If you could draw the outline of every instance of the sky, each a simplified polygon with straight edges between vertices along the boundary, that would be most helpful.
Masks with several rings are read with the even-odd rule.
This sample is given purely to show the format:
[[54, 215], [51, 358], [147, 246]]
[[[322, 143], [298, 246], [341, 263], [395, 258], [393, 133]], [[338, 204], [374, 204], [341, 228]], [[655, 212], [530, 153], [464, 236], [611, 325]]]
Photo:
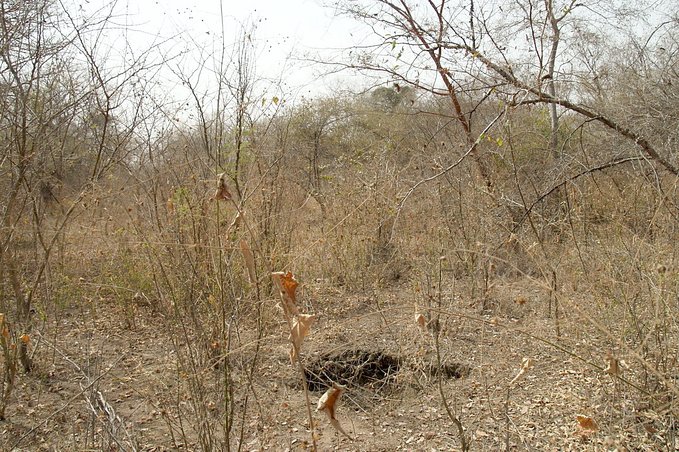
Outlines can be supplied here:
[[[150, 46], [158, 44], [164, 55], [171, 56], [186, 51], [181, 58], [173, 59], [170, 66], [185, 73], [194, 73], [198, 66], [210, 66], [205, 60], [220, 54], [222, 22], [223, 18], [226, 53], [228, 57], [244, 29], [251, 30], [254, 23], [253, 41], [255, 46], [257, 77], [267, 80], [282, 81], [278, 88], [281, 93], [270, 95], [296, 97], [312, 97], [331, 93], [332, 88], [340, 83], [337, 76], [326, 78], [318, 77], [325, 68], [300, 61], [307, 54], [321, 53], [332, 59], [333, 49], [350, 47], [365, 38], [369, 32], [356, 21], [336, 15], [332, 7], [323, 7], [323, 0], [222, 0], [182, 0], [119, 0], [115, 3], [108, 0], [73, 0], [75, 8], [83, 15], [98, 15], [112, 8], [115, 27], [109, 31], [104, 44], [111, 47], [106, 52], [109, 63], [117, 58], [124, 59]], [[167, 84], [178, 83], [176, 76], [168, 70], [158, 74]], [[350, 74], [341, 75], [342, 82], [350, 83]], [[269, 86], [269, 92], [276, 91]]]
[[[370, 86], [370, 81], [347, 72], [328, 77], [320, 76], [329, 66], [311, 65], [301, 60], [309, 53], [318, 53], [324, 61], [338, 62], [337, 49], [356, 47], [375, 37], [366, 25], [352, 19], [338, 15], [330, 5], [336, 0], [123, 0], [122, 0], [62, 0], [83, 18], [101, 17], [103, 13], [112, 11], [112, 19], [98, 49], [112, 68], [145, 50], [156, 45], [158, 58], [167, 60], [164, 69], [153, 75], [164, 96], [182, 99], [189, 97], [180, 77], [186, 76], [208, 96], [215, 77], [214, 69], [221, 51], [221, 35], [223, 26], [226, 61], [231, 61], [236, 43], [242, 36], [244, 28], [248, 30], [255, 26], [252, 36], [256, 55], [255, 78], [259, 80], [256, 95], [270, 99], [284, 99], [292, 103], [303, 97], [317, 97], [332, 94], [337, 87], [350, 86], [357, 89]], [[652, 0], [647, 16], [669, 17], [672, 2]], [[385, 83], [389, 80], [376, 80]]]

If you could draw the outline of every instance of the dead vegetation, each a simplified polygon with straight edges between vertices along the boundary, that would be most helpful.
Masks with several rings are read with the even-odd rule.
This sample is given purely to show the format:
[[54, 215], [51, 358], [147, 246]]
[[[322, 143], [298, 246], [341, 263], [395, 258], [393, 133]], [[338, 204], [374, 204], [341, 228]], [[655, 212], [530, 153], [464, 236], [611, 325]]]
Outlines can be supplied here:
[[[388, 73], [399, 81], [363, 93], [294, 102], [254, 92], [248, 59], [255, 50], [251, 39], [241, 44], [238, 61], [216, 76], [220, 92], [239, 93], [228, 107], [216, 111], [188, 74], [178, 74], [192, 94], [195, 122], [182, 124], [161, 93], [150, 90], [140, 97], [127, 83], [133, 76], [152, 80], [155, 73], [143, 62], [103, 78], [109, 70], [89, 37], [109, 25], [70, 18], [69, 40], [49, 18], [65, 17], [52, 1], [3, 2], [1, 90], [0, 219], [0, 448], [10, 450], [676, 450], [679, 293], [677, 175], [674, 169], [677, 123], [676, 20], [665, 23], [642, 50], [644, 67], [603, 58], [596, 63], [609, 69], [576, 84], [583, 74], [560, 74], [556, 69], [534, 82], [518, 70], [509, 72], [469, 46], [453, 46], [469, 66], [445, 68], [455, 55], [428, 52], [445, 34], [432, 35], [414, 22], [387, 19], [408, 12], [389, 1], [371, 2], [388, 10], [345, 10], [377, 26], [408, 23], [405, 42], [383, 42], [377, 48], [432, 57], [444, 86], [413, 80], [391, 65]], [[542, 29], [531, 15], [528, 28], [555, 31], [572, 12], [545, 1]], [[478, 31], [484, 16], [470, 12], [469, 26]], [[534, 42], [554, 43], [558, 35], [533, 35]], [[557, 88], [582, 103], [557, 99]], [[50, 43], [45, 52], [34, 52], [36, 42]], [[363, 58], [361, 70], [381, 70]], [[609, 45], [588, 35], [593, 47]]]

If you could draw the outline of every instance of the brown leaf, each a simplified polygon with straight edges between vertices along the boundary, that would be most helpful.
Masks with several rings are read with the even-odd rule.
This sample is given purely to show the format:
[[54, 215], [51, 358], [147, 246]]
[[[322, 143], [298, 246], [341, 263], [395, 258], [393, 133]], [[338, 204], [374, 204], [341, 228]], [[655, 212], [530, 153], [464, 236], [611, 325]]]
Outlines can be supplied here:
[[332, 426], [341, 433], [351, 440], [354, 439], [346, 433], [339, 422], [336, 417], [336, 410], [338, 401], [343, 391], [347, 387], [334, 383], [333, 386], [327, 390], [319, 400], [316, 411], [324, 411], [328, 417]]
[[29, 335], [24, 333], [24, 334], [21, 335], [19, 339], [20, 339], [23, 344], [27, 345], [30, 341], [30, 337]]
[[291, 272], [283, 273], [285, 272], [273, 272], [272, 277], [277, 287], [278, 287], [283, 305], [283, 309], [287, 319], [300, 313], [295, 303], [296, 301], [296, 297], [295, 293], [298, 283]]
[[293, 303], [296, 303], [296, 288], [298, 287], [298, 283], [291, 272], [287, 272], [281, 279], [282, 286], [286, 293]]
[[255, 263], [253, 254], [246, 240], [242, 239], [240, 242], [241, 251], [245, 260], [246, 266], [248, 273], [249, 280], [251, 284], [255, 284], [256, 280]]
[[578, 425], [579, 432], [584, 435], [590, 435], [596, 433], [599, 429], [599, 428], [596, 422], [593, 418], [580, 415], [577, 415], [576, 418]]
[[317, 320], [315, 315], [300, 314], [293, 319], [293, 323], [289, 338], [293, 345], [290, 354], [293, 365], [298, 356], [297, 354], [301, 348], [304, 338], [308, 335], [310, 327]]
[[603, 371], [613, 376], [618, 376], [621, 374], [622, 370], [621, 362], [613, 356], [612, 352], [609, 351], [606, 356], [605, 360], [607, 364], [605, 370]]
[[424, 315], [420, 313], [418, 313], [415, 318], [416, 322], [418, 325], [422, 330], [426, 330], [426, 319]]
[[173, 215], [175, 211], [175, 208], [174, 203], [172, 198], [168, 198], [167, 203], [167, 210], [170, 215]]
[[515, 299], [515, 303], [519, 305], [523, 305], [527, 303], [528, 300], [527, 299], [525, 296], [519, 296]]
[[226, 174], [221, 172], [218, 176], [217, 188], [215, 193], [213, 197], [216, 200], [228, 200], [233, 199], [226, 185], [226, 180], [225, 182]]

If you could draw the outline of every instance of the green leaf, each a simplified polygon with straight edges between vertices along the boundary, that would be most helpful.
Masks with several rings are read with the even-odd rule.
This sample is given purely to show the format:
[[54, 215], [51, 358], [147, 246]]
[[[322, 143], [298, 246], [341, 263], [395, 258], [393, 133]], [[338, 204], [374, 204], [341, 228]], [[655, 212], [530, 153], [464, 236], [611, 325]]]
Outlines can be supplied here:
[[275, 96], [272, 98], [272, 102], [276, 105], [278, 105], [280, 100], [277, 96]]

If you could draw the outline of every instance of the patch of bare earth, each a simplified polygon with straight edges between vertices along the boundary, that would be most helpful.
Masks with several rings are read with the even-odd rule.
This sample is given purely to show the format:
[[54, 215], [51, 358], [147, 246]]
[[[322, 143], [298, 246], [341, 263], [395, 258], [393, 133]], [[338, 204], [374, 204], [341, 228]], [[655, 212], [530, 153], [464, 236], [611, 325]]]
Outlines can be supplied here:
[[[331, 380], [348, 386], [338, 405], [337, 417], [353, 441], [334, 430], [323, 413], [313, 412], [319, 450], [368, 451], [419, 450], [459, 450], [459, 435], [442, 402], [438, 381], [450, 407], [460, 419], [473, 450], [655, 450], [667, 440], [651, 413], [638, 406], [638, 393], [591, 363], [603, 364], [606, 343], [594, 343], [586, 321], [576, 312], [561, 313], [559, 339], [555, 333], [555, 319], [547, 317], [547, 298], [515, 282], [494, 288], [494, 304], [485, 315], [477, 304], [467, 303], [453, 292], [443, 298], [447, 314], [439, 317], [441, 366], [437, 364], [432, 328], [422, 328], [415, 320], [417, 295], [407, 288], [362, 294], [347, 294], [324, 287], [307, 290], [305, 301], [319, 319], [305, 343], [302, 358], [307, 370], [312, 410]], [[34, 338], [36, 370], [30, 375], [21, 375], [6, 421], [0, 423], [3, 450], [198, 450], [200, 442], [189, 379], [178, 365], [176, 353], [187, 344], [173, 344], [167, 320], [146, 306], [137, 307], [132, 325], [114, 302], [72, 309], [45, 328], [42, 338]], [[253, 357], [254, 326], [240, 325], [232, 347], [233, 423], [230, 442], [244, 450], [304, 450], [312, 447], [301, 374], [290, 362], [284, 324], [271, 319], [261, 343], [256, 371], [250, 379], [246, 365]], [[210, 391], [224, 374], [220, 360], [196, 364], [203, 384], [205, 411], [216, 425], [224, 419], [225, 395]], [[589, 431], [578, 425], [577, 416], [594, 419], [597, 429]], [[214, 447], [226, 449], [224, 434], [216, 427]], [[521, 368], [523, 358], [530, 358], [534, 365], [512, 383]], [[528, 293], [527, 300], [516, 303], [517, 293]]]

